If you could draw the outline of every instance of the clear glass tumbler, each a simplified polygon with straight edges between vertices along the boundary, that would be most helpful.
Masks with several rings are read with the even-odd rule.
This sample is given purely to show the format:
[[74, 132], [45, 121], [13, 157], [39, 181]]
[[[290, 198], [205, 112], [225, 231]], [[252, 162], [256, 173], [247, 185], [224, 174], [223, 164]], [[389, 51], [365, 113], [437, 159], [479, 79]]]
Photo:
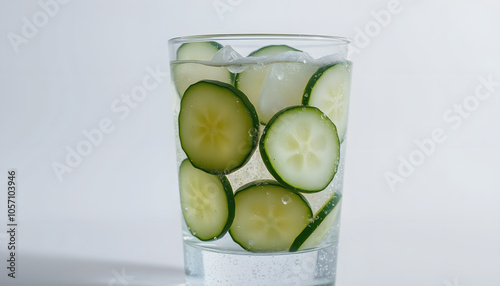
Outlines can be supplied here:
[[347, 129], [352, 64], [347, 58], [349, 40], [341, 37], [302, 35], [213, 35], [180, 37], [169, 40], [177, 158], [177, 165], [182, 213], [186, 285], [334, 285], [335, 281]]

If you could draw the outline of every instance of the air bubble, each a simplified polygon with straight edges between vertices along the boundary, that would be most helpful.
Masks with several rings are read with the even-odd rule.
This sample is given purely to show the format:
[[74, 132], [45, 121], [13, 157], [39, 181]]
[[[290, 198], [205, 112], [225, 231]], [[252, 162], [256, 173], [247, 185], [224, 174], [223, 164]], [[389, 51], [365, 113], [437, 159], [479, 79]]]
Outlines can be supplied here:
[[249, 130], [248, 133], [250, 137], [258, 136], [259, 132], [259, 130], [255, 128], [253, 128]]

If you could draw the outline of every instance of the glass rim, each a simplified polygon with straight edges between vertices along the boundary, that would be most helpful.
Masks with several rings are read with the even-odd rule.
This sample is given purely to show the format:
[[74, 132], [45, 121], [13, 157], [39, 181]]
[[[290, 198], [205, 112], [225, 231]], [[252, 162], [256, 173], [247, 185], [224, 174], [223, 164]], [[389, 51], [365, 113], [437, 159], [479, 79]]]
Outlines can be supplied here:
[[292, 40], [316, 42], [329, 42], [334, 43], [339, 45], [346, 44], [346, 45], [352, 42], [352, 40], [346, 37], [325, 35], [299, 34], [273, 34], [257, 33], [255, 34], [250, 33], [246, 34], [213, 34], [199, 35], [181, 36], [172, 38], [168, 40], [169, 45], [177, 44], [181, 44], [189, 42], [205, 41], [214, 40], [234, 40], [238, 41], [251, 40]]

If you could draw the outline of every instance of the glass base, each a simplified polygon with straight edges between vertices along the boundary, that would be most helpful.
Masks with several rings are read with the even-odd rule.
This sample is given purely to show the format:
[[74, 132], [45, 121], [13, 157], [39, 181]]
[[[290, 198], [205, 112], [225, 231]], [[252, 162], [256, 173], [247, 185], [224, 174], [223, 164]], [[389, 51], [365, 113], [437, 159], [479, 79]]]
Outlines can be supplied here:
[[333, 245], [325, 248], [305, 252], [293, 253], [268, 254], [252, 253], [223, 253], [196, 247], [185, 242], [184, 249], [186, 280], [186, 285], [193, 286], [229, 285], [266, 286], [294, 285], [301, 286], [318, 286], [322, 285], [335, 286], [337, 255], [337, 246]]

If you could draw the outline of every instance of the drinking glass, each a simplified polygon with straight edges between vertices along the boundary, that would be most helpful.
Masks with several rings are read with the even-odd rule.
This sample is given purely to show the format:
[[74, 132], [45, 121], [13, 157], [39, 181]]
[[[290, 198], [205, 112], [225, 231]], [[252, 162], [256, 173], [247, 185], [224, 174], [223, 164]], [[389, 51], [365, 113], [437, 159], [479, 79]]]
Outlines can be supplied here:
[[347, 57], [349, 40], [341, 37], [307, 35], [243, 34], [239, 35], [210, 35], [179, 37], [169, 40], [169, 47], [174, 115], [176, 156], [182, 216], [186, 285], [335, 285], [348, 116], [352, 62]]

